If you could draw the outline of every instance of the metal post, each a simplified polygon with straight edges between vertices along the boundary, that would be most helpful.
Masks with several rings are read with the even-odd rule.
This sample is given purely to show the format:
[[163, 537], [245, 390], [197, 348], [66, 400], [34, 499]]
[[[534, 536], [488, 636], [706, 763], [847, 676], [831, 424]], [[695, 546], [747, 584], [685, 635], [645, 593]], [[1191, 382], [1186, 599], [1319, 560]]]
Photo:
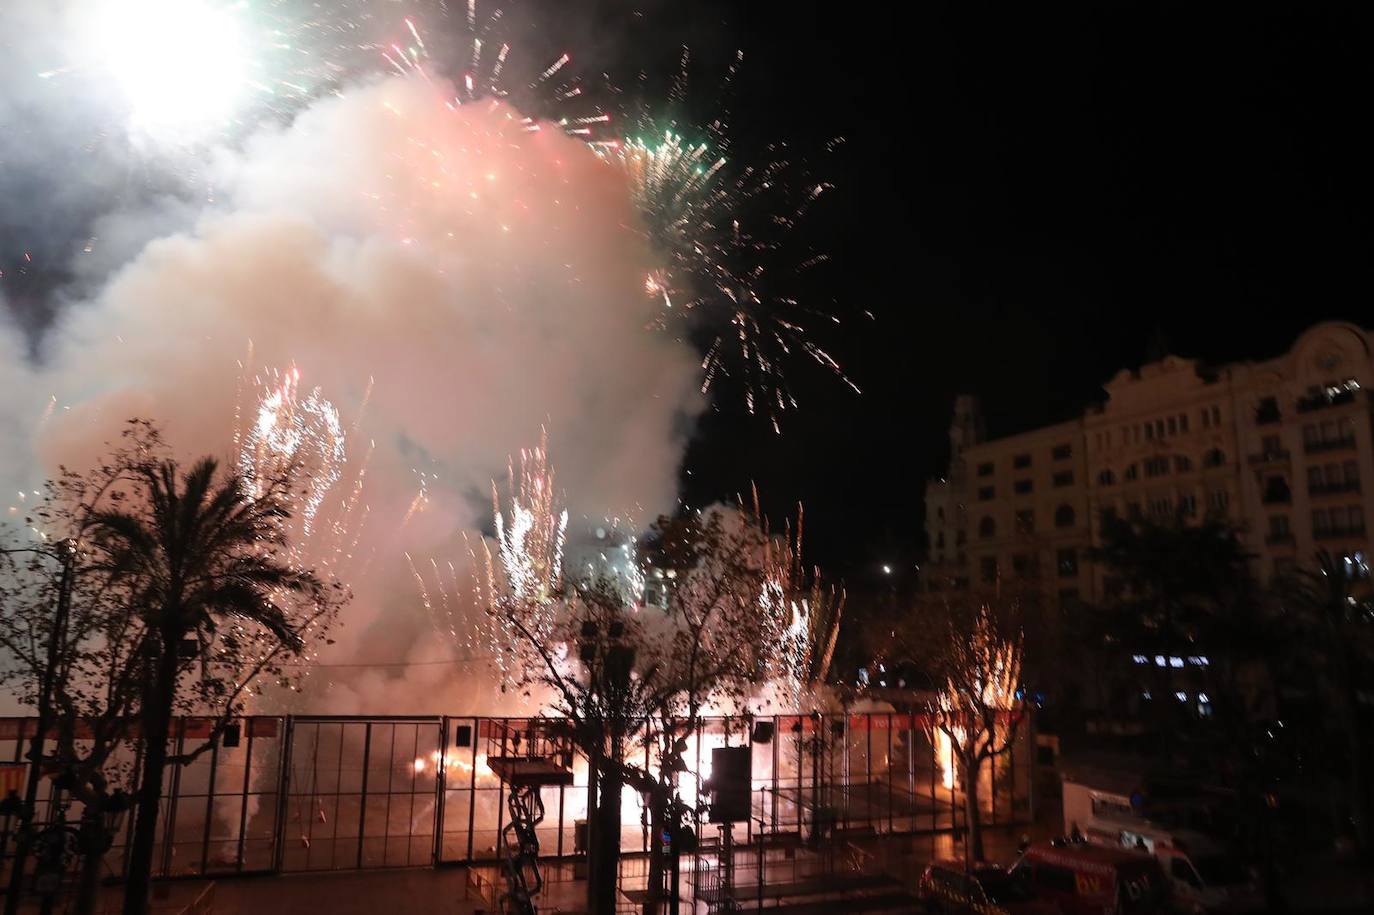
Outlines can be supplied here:
[[780, 759], [780, 745], [782, 738], [781, 722], [779, 716], [773, 715], [772, 768], [770, 779], [772, 790], [772, 798], [771, 817], [774, 833], [778, 832], [779, 804], [778, 796]]
[[477, 798], [475, 784], [477, 771], [478, 755], [477, 747], [480, 741], [480, 722], [479, 718], [473, 718], [472, 743], [472, 763], [470, 771], [469, 802], [468, 837], [466, 859], [470, 862], [473, 857], [473, 832], [475, 824], [475, 807]]
[[294, 738], [294, 716], [286, 715], [282, 735], [282, 744], [279, 755], [278, 790], [278, 798], [276, 814], [272, 871], [279, 874], [283, 868], [286, 824], [289, 813], [289, 806], [293, 742]]
[[[170, 872], [176, 833], [175, 826], [181, 776], [183, 765], [177, 764], [172, 769], [168, 800], [168, 811], [165, 819], [163, 835], [162, 876], [168, 876]], [[176, 756], [184, 756], [186, 717], [181, 717], [177, 726], [176, 749]]]
[[[362, 868], [365, 830], [365, 818], [370, 767], [370, 750], [372, 739], [372, 723], [368, 722], [365, 726], [365, 742], [362, 767], [362, 775], [360, 791], [360, 807], [358, 823], [358, 846], [356, 856], [356, 867]], [[342, 746], [343, 732], [341, 727], [340, 740]]]
[[433, 827], [432, 865], [438, 865], [442, 859], [442, 841], [445, 829], [447, 756], [449, 751], [448, 736], [448, 716], [443, 716], [440, 721], [439, 740], [440, 754], [436, 774], [435, 813]]
[[5, 904], [5, 915], [17, 915], [23, 890], [27, 859], [31, 846], [31, 830], [23, 827], [33, 825], [44, 748], [51, 710], [51, 698], [59, 657], [59, 651], [65, 641], [70, 605], [76, 545], [73, 541], [65, 540], [57, 545], [63, 556], [53, 628], [49, 643], [37, 704], [36, 732], [32, 739], [29, 754], [30, 764], [20, 825], [17, 835], [10, 885]]
[[894, 832], [893, 795], [893, 778], [892, 774], [893, 748], [892, 734], [893, 730], [893, 713], [887, 713], [886, 783], [887, 787], [888, 833]]
[[[758, 847], [758, 871], [757, 904], [759, 913], [763, 911], [764, 888], [764, 872], [765, 862], [763, 836], [764, 823], [762, 813], [759, 818], [760, 825]], [[761, 799], [761, 812], [762, 810], [762, 797]]]
[[247, 740], [241, 809], [239, 823], [237, 857], [237, 870], [242, 872], [244, 865], [246, 842], [246, 824], [248, 801], [250, 795], [251, 783], [250, 778], [253, 754], [254, 736], [255, 732], [254, 723], [255, 719], [251, 718], [247, 720]]
[[206, 805], [205, 822], [202, 839], [201, 875], [207, 874], [208, 869], [208, 856], [213, 818], [213, 805], [215, 797], [215, 782], [217, 775], [219, 748], [219, 741], [217, 737], [211, 749], [211, 766], [209, 776]]

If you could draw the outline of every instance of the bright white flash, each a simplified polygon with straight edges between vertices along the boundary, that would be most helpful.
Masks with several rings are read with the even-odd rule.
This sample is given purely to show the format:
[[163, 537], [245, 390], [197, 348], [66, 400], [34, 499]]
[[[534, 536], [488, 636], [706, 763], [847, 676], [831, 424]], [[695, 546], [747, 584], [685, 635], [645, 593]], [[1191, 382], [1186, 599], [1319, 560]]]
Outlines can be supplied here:
[[232, 113], [246, 85], [241, 5], [205, 0], [104, 0], [98, 14], [91, 18], [96, 55], [122, 89], [128, 101], [133, 126], [143, 132], [180, 140], [193, 139], [198, 132], [222, 124]]

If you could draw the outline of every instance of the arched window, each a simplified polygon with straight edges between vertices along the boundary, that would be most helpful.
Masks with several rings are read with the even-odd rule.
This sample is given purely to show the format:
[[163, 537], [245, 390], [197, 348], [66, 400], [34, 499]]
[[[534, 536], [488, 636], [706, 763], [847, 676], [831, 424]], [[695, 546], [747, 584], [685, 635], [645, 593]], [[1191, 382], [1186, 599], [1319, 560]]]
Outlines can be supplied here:
[[1192, 467], [1192, 462], [1190, 458], [1185, 455], [1174, 455], [1174, 464], [1175, 472], [1179, 473], [1191, 471]]
[[1132, 463], [1126, 470], [1123, 476], [1126, 481], [1133, 481], [1138, 479], [1139, 473], [1138, 465]]
[[1218, 467], [1226, 464], [1226, 455], [1219, 449], [1213, 448], [1206, 452], [1203, 459], [1203, 465], [1206, 467]]
[[995, 522], [992, 517], [986, 516], [979, 521], [978, 531], [980, 539], [989, 539], [995, 536], [996, 529]]
[[1055, 512], [1054, 521], [1056, 528], [1066, 528], [1074, 526], [1076, 519], [1076, 515], [1074, 509], [1069, 504], [1065, 504], [1058, 507]]
[[1103, 469], [1098, 476], [1099, 485], [1106, 486], [1114, 485], [1116, 481], [1115, 475], [1111, 469]]

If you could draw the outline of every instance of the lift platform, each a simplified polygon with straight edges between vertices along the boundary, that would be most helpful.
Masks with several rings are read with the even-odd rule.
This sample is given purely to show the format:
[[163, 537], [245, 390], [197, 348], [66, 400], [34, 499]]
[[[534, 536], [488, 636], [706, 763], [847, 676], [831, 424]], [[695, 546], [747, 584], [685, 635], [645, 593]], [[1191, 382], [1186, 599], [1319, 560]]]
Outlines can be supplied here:
[[543, 881], [539, 866], [539, 846], [537, 827], [546, 815], [540, 790], [546, 786], [564, 786], [573, 784], [571, 741], [555, 732], [549, 723], [532, 720], [492, 722], [487, 738], [487, 765], [508, 788], [507, 801], [510, 818], [502, 833], [506, 856], [505, 867], [508, 888], [501, 900], [502, 911], [507, 915], [537, 915], [534, 899], [542, 889]]

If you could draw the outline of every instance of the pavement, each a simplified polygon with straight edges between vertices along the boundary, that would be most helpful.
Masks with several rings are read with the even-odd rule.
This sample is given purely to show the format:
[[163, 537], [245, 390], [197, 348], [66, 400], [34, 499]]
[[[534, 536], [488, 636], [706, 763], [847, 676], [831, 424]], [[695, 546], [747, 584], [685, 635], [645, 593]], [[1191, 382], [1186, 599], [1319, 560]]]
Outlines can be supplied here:
[[[224, 879], [214, 882], [192, 880], [165, 882], [155, 886], [154, 912], [161, 915], [289, 915], [314, 912], [344, 915], [419, 913], [426, 915], [485, 915], [496, 911], [500, 875], [495, 868], [448, 867], [328, 872]], [[1369, 885], [1371, 876], [1327, 854], [1298, 858], [1284, 882], [1285, 911], [1338, 915], [1374, 912], [1374, 896]], [[886, 836], [864, 842], [869, 865], [913, 887], [926, 863], [935, 859], [962, 859], [963, 844], [950, 835], [918, 836]], [[585, 881], [577, 880], [570, 865], [550, 864], [545, 866], [546, 887], [538, 902], [540, 913], [569, 915], [585, 911]], [[985, 859], [1007, 864], [1015, 859], [1024, 829], [999, 827], [984, 830]], [[624, 861], [627, 884], [643, 886], [644, 860], [629, 857]], [[1033, 841], [1047, 840], [1061, 832], [1058, 823], [1047, 822], [1034, 825], [1028, 832]], [[768, 883], [788, 880], [786, 861], [774, 859], [768, 865]], [[105, 913], [119, 912], [120, 888], [111, 886], [102, 902]], [[637, 909], [626, 899], [618, 910], [627, 915]], [[740, 880], [754, 880], [741, 865]]]

